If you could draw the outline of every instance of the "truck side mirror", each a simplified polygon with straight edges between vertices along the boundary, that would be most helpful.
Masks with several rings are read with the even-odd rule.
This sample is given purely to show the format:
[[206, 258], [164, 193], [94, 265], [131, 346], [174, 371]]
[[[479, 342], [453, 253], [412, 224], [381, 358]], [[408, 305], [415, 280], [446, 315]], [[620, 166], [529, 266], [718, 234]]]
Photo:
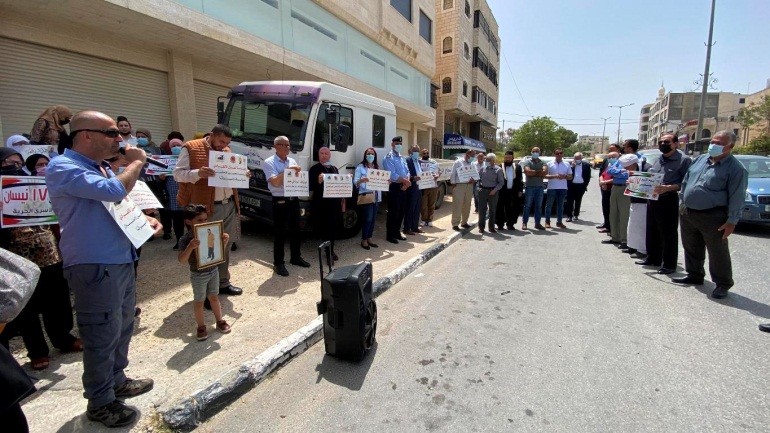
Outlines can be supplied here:
[[341, 152], [347, 152], [348, 144], [351, 140], [351, 129], [348, 125], [340, 124], [337, 129], [334, 139], [335, 150]]
[[328, 108], [327, 110], [326, 108], [326, 120], [329, 125], [335, 125], [339, 124], [340, 120], [339, 117], [339, 113], [336, 109], [332, 108]]
[[219, 98], [223, 98], [219, 96], [217, 103], [217, 123], [221, 124], [224, 120], [224, 102]]

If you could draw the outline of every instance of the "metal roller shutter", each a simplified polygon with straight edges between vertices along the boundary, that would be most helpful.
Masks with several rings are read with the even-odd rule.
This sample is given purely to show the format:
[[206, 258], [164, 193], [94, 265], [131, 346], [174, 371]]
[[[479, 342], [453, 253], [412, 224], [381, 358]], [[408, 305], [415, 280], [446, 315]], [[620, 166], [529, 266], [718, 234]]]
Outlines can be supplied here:
[[217, 98], [221, 96], [227, 96], [230, 89], [226, 87], [212, 84], [194, 79], [195, 105], [196, 110], [197, 132], [209, 132], [217, 123]]
[[155, 142], [161, 142], [171, 129], [167, 73], [9, 39], [0, 38], [0, 112], [4, 139], [13, 134], [28, 133], [37, 117], [49, 105], [66, 105], [75, 112], [86, 109], [99, 110], [111, 116], [125, 115], [131, 122], [133, 127], [145, 127], [151, 131]]

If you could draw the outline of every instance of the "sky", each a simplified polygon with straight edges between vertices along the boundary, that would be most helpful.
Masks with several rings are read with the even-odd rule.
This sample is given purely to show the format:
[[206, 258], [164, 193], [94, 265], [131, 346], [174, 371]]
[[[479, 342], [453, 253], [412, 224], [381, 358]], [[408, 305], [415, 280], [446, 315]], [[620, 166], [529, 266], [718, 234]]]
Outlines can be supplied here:
[[[639, 116], [642, 105], [654, 102], [662, 82], [668, 92], [701, 91], [695, 83], [704, 72], [711, 0], [487, 0], [498, 24], [501, 43], [500, 90], [498, 105], [498, 127], [516, 128], [533, 116], [547, 116], [581, 135], [601, 135], [604, 123], [601, 117], [609, 117], [605, 133], [613, 143], [617, 137], [619, 109], [607, 106], [635, 104], [622, 109], [621, 137], [637, 139]], [[770, 77], [770, 55], [766, 49], [770, 40], [770, 0], [717, 0], [710, 71], [716, 80], [714, 91], [753, 93], [765, 88]]]

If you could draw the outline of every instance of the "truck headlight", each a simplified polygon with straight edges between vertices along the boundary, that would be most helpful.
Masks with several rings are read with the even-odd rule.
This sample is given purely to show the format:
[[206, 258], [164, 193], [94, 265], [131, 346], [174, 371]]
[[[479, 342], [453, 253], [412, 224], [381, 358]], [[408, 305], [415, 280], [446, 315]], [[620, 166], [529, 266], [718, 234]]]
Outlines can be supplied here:
[[745, 197], [745, 201], [748, 202], [753, 202], [754, 200], [752, 194], [747, 191]]

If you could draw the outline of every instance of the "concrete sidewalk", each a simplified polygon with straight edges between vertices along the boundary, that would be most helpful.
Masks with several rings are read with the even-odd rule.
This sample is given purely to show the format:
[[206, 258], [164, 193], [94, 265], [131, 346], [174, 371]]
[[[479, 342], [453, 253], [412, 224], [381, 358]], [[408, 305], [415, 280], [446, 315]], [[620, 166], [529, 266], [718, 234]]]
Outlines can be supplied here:
[[[320, 298], [317, 239], [305, 239], [302, 250], [304, 258], [314, 265], [309, 269], [287, 265], [291, 274], [287, 279], [272, 272], [272, 238], [270, 228], [251, 221], [244, 221], [242, 238], [231, 258], [232, 283], [244, 289], [242, 297], [221, 297], [224, 316], [233, 327], [232, 333], [223, 336], [210, 327], [208, 341], [196, 341], [188, 267], [176, 261], [176, 251], [172, 251], [173, 241], [154, 240], [143, 247], [138, 283], [138, 304], [144, 312], [135, 327], [127, 373], [131, 377], [152, 377], [156, 383], [153, 391], [128, 401], [142, 412], [142, 418], [137, 424], [121, 431], [156, 431], [162, 426], [161, 413], [176, 427], [188, 429], [255, 384], [263, 377], [320, 338], [320, 322], [317, 318], [316, 303]], [[117, 431], [86, 420], [81, 381], [82, 367], [80, 354], [60, 354], [52, 349], [50, 368], [42, 372], [31, 370], [19, 337], [13, 341], [14, 354], [30, 375], [37, 378], [38, 391], [22, 404], [32, 432]], [[384, 241], [385, 212], [379, 214], [375, 232], [378, 249], [365, 250], [360, 247], [358, 238], [338, 241], [336, 251], [340, 258], [336, 267], [369, 259], [373, 262], [377, 290], [386, 290], [426, 260], [431, 258], [461, 235], [450, 227], [451, 201], [450, 195], [436, 214], [435, 227], [423, 228], [427, 232], [395, 245]], [[206, 321], [213, 325], [213, 315], [207, 312]]]

